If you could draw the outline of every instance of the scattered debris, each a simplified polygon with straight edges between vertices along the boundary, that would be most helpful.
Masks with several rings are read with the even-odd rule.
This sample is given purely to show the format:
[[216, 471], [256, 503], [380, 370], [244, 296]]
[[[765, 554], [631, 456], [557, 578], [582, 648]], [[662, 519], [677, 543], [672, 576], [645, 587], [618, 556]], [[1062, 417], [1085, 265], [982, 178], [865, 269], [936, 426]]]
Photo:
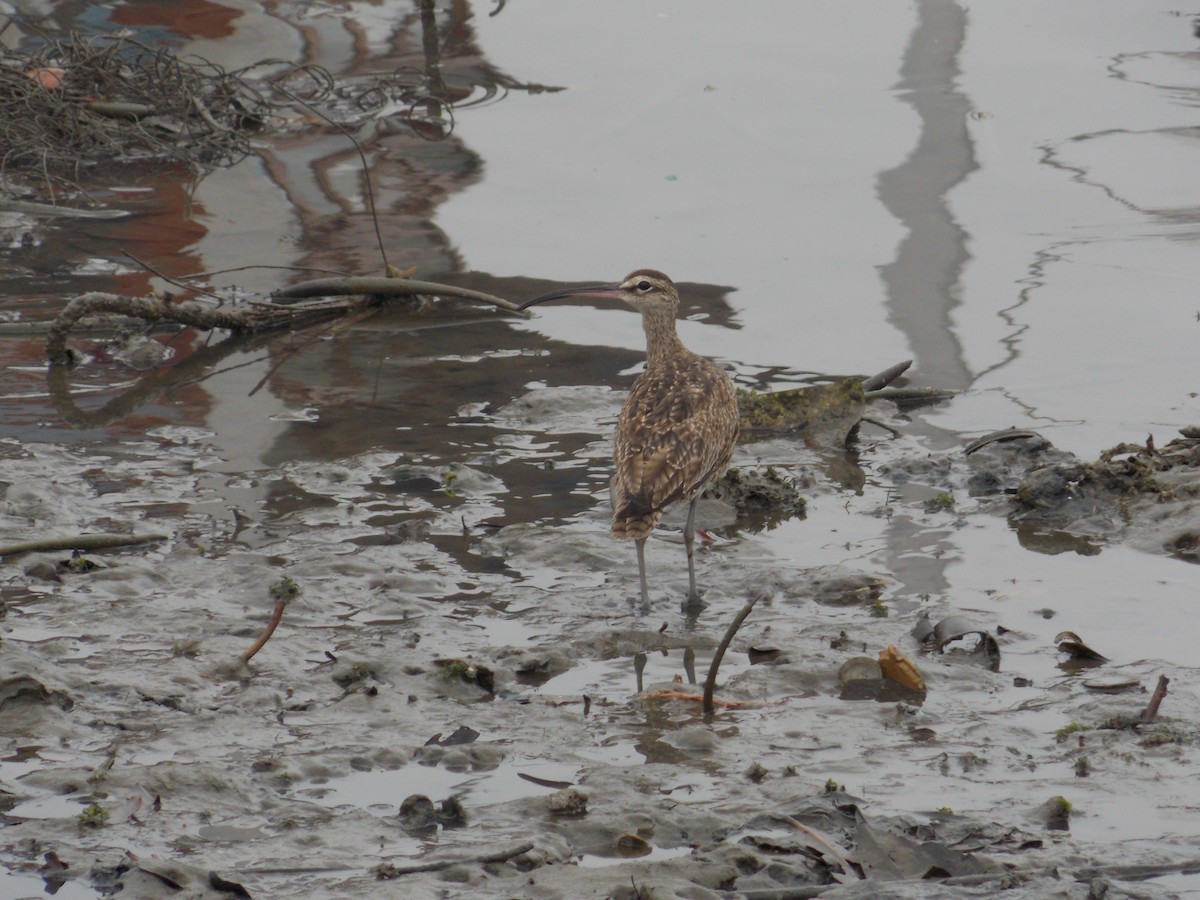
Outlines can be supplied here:
[[471, 744], [480, 736], [480, 732], [462, 724], [443, 740], [440, 732], [434, 735], [425, 742], [425, 746], [437, 745], [442, 746], [454, 746]]
[[489, 694], [495, 694], [494, 672], [486, 666], [478, 665], [462, 659], [438, 659], [433, 662], [441, 671], [442, 675], [448, 679], [455, 679], [477, 686]]
[[987, 659], [989, 668], [998, 673], [1000, 664], [1000, 650], [996, 638], [986, 629], [960, 615], [951, 615], [933, 624], [926, 615], [918, 620], [913, 629], [913, 635], [919, 642], [932, 645], [937, 652], [944, 653], [948, 645], [958, 641], [974, 638], [962, 648], [973, 654], [981, 654]]
[[879, 653], [879, 663], [884, 677], [896, 682], [914, 691], [925, 693], [926, 689], [924, 680], [916, 666], [893, 645], [890, 645]]
[[839, 697], [844, 700], [874, 700], [880, 702], [904, 701], [918, 703], [922, 700], [926, 692], [924, 680], [916, 666], [892, 644], [878, 653], [878, 659], [865, 656], [855, 656], [845, 661], [839, 669], [838, 677], [842, 687]]
[[81, 164], [136, 161], [181, 162], [192, 165], [232, 165], [251, 153], [251, 135], [261, 129], [272, 112], [272, 103], [238, 74], [226, 71], [216, 64], [193, 56], [182, 59], [169, 49], [151, 47], [125, 34], [108, 32], [90, 37], [74, 33], [60, 39], [43, 35], [33, 52], [17, 52], [0, 43], [0, 143], [5, 144], [5, 168], [40, 172], [44, 169], [72, 170]]
[[1063, 631], [1055, 636], [1054, 641], [1060, 651], [1067, 653], [1070, 658], [1070, 662], [1078, 667], [1085, 665], [1096, 665], [1108, 661], [1108, 658], [1094, 650], [1084, 643], [1080, 637], [1073, 631]]

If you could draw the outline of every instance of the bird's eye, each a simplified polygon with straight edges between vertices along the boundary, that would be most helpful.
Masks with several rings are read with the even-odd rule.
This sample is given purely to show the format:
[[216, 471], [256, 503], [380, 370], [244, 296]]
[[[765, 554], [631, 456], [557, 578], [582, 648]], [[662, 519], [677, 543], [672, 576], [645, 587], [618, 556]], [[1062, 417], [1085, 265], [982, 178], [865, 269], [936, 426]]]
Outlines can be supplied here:
[[644, 293], [650, 291], [652, 287], [651, 283], [647, 281], [643, 280], [637, 284], [637, 290]]

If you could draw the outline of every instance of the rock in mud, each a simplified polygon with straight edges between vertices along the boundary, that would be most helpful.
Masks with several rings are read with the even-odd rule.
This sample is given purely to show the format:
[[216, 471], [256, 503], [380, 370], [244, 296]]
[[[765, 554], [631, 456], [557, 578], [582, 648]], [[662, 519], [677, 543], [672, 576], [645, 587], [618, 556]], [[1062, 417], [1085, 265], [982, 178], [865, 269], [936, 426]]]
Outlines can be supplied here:
[[1033, 819], [1042, 822], [1047, 829], [1064, 831], [1069, 830], [1070, 826], [1069, 820], [1073, 805], [1064, 797], [1060, 795], [1051, 798], [1039, 806], [1033, 813]]
[[785, 474], [773, 466], [731, 468], [705, 491], [704, 496], [726, 502], [736, 509], [740, 527], [753, 532], [772, 529], [782, 522], [795, 517], [803, 519], [806, 511], [806, 500], [800, 493], [800, 484], [795, 478]]
[[435, 807], [431, 799], [424, 795], [416, 794], [407, 797], [399, 806], [398, 817], [401, 827], [406, 831], [412, 833], [426, 833], [436, 830], [437, 822], [437, 815]]
[[861, 378], [848, 377], [833, 383], [766, 393], [738, 390], [738, 401], [743, 443], [772, 436], [799, 434], [818, 436], [820, 442], [841, 447], [862, 417], [866, 404]]
[[573, 788], [568, 788], [551, 794], [547, 799], [547, 810], [552, 816], [565, 817], [580, 817], [587, 814], [588, 794]]

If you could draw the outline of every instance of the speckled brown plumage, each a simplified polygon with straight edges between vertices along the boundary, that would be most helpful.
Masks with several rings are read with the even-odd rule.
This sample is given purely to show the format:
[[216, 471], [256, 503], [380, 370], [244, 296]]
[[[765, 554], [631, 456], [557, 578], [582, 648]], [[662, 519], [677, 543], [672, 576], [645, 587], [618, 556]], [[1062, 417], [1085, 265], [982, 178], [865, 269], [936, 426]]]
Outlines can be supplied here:
[[[666, 507], [680, 500], [690, 499], [728, 467], [738, 435], [738, 419], [734, 389], [727, 374], [712, 362], [689, 351], [675, 338], [673, 350], [650, 358], [645, 371], [635, 382], [618, 420], [614, 438], [615, 481], [612, 533], [619, 538], [644, 538], [652, 531]], [[674, 338], [673, 319], [670, 337]]]
[[619, 284], [562, 290], [533, 299], [524, 307], [559, 297], [578, 295], [617, 296], [642, 314], [647, 343], [647, 369], [637, 378], [621, 412], [615, 431], [612, 532], [616, 537], [636, 539], [642, 600], [648, 602], [643, 545], [668, 506], [682, 499], [691, 501], [684, 533], [689, 575], [689, 602], [697, 602], [693, 557], [695, 501], [706, 483], [723, 473], [730, 463], [739, 432], [739, 419], [735, 390], [727, 374], [713, 362], [688, 350], [677, 337], [675, 322], [678, 304], [677, 289], [668, 277], [655, 269], [638, 269]]

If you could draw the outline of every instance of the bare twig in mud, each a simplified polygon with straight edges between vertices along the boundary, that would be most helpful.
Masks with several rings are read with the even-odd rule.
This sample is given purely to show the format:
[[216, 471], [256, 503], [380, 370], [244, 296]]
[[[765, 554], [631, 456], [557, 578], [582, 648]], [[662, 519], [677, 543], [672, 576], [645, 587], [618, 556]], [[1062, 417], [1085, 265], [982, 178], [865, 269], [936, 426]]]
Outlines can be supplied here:
[[703, 711], [706, 716], [712, 715], [715, 707], [713, 697], [718, 670], [724, 655], [735, 634], [754, 607], [756, 601], [751, 599], [739, 612], [731, 623], [713, 657], [706, 680], [703, 695]]
[[804, 833], [829, 851], [839, 862], [847, 875], [856, 874], [861, 880], [862, 874], [860, 867], [847, 857], [821, 834], [793, 817], [784, 815], [783, 819], [792, 827]]
[[52, 537], [0, 546], [0, 558], [33, 552], [51, 552], [63, 550], [91, 551], [166, 541], [169, 536], [158, 534], [139, 535], [127, 534], [93, 533], [60, 537]]
[[647, 655], [640, 651], [634, 655], [634, 667], [636, 678], [637, 690], [639, 694], [643, 692], [643, 675], [645, 667], [647, 663]]
[[1015, 427], [990, 433], [979, 438], [967, 445], [963, 450], [964, 455], [969, 455], [993, 443], [1022, 439], [1034, 439], [1042, 436], [1035, 431]]
[[320, 279], [304, 282], [274, 292], [272, 297], [276, 302], [317, 297], [330, 297], [367, 294], [376, 297], [389, 297], [423, 295], [455, 297], [491, 304], [506, 311], [529, 315], [512, 302], [486, 293], [444, 284], [400, 278], [378, 277], [348, 277]]
[[290, 577], [286, 576], [270, 587], [270, 594], [276, 600], [271, 618], [263, 632], [250, 648], [242, 654], [242, 662], [247, 662], [262, 648], [272, 635], [282, 618], [283, 612], [287, 603], [299, 594], [299, 588]]
[[[690, 693], [678, 690], [665, 689], [639, 695], [642, 700], [683, 700], [697, 702], [705, 702], [705, 697], [700, 694]], [[748, 701], [713, 699], [712, 703], [716, 706], [727, 709], [740, 709], [751, 705]]]
[[404, 875], [440, 871], [454, 866], [466, 864], [483, 864], [507, 861], [530, 851], [535, 845], [530, 841], [509, 849], [475, 856], [461, 857], [402, 867], [397, 867], [387, 864], [375, 868], [376, 876], [382, 880], [388, 880]]
[[205, 329], [226, 329], [237, 332], [255, 331], [305, 323], [357, 310], [377, 302], [371, 297], [345, 299], [340, 302], [291, 306], [262, 303], [231, 309], [217, 308], [197, 302], [172, 304], [155, 297], [129, 297], [101, 292], [89, 292], [70, 300], [53, 322], [47, 335], [47, 354], [52, 366], [66, 365], [72, 360], [66, 348], [66, 339], [76, 322], [85, 317], [101, 314], [118, 314], [142, 319], [148, 322], [173, 321], [182, 325]]
[[1168, 692], [1167, 689], [1170, 679], [1163, 675], [1160, 675], [1155, 689], [1148, 704], [1139, 717], [1139, 723], [1145, 725], [1153, 723], [1157, 716], [1159, 707]]

